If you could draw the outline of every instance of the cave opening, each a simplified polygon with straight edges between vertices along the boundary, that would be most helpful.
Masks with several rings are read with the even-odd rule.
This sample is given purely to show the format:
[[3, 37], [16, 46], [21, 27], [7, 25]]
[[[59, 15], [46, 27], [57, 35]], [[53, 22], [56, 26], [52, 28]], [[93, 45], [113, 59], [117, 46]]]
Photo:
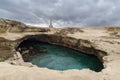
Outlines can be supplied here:
[[92, 55], [85, 54], [81, 52], [65, 47], [51, 44], [43, 42], [41, 42], [38, 40], [32, 38], [28, 38], [30, 39], [27, 39], [21, 42], [17, 48], [17, 52], [18, 50], [21, 54], [25, 62], [31, 62], [33, 64], [38, 66], [39, 67], [45, 67], [50, 69], [59, 70], [64, 70], [75, 69], [79, 69], [79, 70], [87, 68], [97, 72], [101, 71], [103, 69], [103, 65], [102, 63], [96, 56]]

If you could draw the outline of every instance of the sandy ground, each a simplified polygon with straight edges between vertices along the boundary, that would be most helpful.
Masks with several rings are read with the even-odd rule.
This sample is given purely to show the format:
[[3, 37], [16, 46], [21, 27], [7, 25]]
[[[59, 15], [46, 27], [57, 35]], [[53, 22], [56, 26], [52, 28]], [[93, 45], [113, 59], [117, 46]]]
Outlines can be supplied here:
[[96, 73], [89, 70], [80, 70], [82, 71], [77, 70], [73, 70], [63, 71], [65, 72], [61, 71], [49, 70], [50, 69], [42, 68], [34, 67], [30, 68], [22, 66], [16, 66], [10, 65], [6, 63], [0, 63], [0, 80], [87, 80], [85, 79], [90, 80], [94, 80], [92, 79], [96, 80], [100, 80], [99, 77], [101, 77], [101, 80], [103, 76], [99, 75], [101, 74], [99, 73], [96, 74]]

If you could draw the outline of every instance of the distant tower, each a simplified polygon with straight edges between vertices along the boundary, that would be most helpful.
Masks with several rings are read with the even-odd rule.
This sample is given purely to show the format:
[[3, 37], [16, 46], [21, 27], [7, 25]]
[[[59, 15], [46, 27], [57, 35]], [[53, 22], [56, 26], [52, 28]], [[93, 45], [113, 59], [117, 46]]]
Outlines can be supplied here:
[[52, 21], [51, 19], [50, 21], [49, 28], [53, 28]]

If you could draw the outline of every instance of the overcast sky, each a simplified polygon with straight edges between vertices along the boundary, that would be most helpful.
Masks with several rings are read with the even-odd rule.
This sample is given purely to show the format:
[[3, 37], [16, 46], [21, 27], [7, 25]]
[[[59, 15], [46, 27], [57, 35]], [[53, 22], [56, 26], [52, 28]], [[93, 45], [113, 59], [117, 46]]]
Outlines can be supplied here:
[[11, 19], [23, 22], [29, 24], [44, 26], [48, 26], [49, 20], [52, 19], [53, 21], [54, 26], [58, 26], [65, 27], [63, 26], [69, 27], [67, 26], [71, 27], [92, 26], [120, 26], [120, 0], [0, 0], [0, 17], [3, 18]]

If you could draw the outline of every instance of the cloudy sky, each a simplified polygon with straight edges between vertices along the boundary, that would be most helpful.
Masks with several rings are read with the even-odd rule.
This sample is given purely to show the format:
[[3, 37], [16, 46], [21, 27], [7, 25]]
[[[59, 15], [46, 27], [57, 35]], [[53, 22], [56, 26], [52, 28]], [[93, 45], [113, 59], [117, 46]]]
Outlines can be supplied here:
[[68, 27], [75, 27], [92, 26], [120, 26], [120, 0], [0, 0], [0, 17], [3, 18], [11, 19], [23, 22], [28, 24], [44, 26], [48, 26], [49, 20], [52, 19], [53, 21], [54, 26]]

